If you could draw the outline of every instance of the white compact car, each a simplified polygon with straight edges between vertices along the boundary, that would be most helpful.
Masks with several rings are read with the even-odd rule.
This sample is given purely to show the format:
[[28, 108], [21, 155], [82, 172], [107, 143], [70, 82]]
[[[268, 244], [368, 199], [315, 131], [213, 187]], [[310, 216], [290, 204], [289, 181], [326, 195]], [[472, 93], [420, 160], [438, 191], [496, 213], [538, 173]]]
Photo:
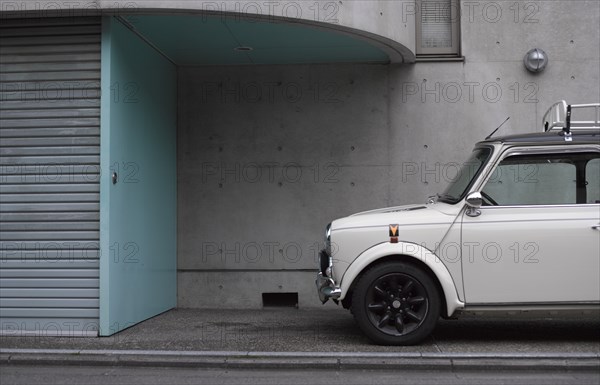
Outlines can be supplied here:
[[[320, 269], [317, 279], [318, 293], [323, 304], [330, 298], [350, 309], [363, 332], [376, 343], [388, 345], [408, 345], [420, 342], [432, 332], [439, 317], [454, 317], [464, 311], [557, 311], [584, 311], [600, 309], [600, 104], [568, 105], [563, 101], [552, 106], [544, 116], [544, 132], [487, 139], [478, 143], [458, 175], [443, 194], [431, 198], [427, 204], [387, 208], [357, 214], [333, 221], [326, 229], [326, 249], [320, 253]], [[592, 120], [571, 120], [571, 112], [592, 114]]]

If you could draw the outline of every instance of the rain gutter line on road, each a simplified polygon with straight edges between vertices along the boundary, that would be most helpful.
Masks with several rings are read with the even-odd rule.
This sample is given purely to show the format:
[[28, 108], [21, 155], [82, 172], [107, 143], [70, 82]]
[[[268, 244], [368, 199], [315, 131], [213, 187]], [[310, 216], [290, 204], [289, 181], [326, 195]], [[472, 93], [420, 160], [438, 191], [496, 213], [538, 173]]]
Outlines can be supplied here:
[[137, 350], [59, 349], [0, 349], [0, 354], [14, 355], [23, 354], [51, 355], [56, 354], [84, 356], [85, 355], [122, 356], [147, 356], [151, 357], [164, 356], [197, 357], [220, 357], [259, 358], [360, 358], [414, 358], [451, 359], [565, 359], [600, 359], [600, 352], [579, 353], [567, 352], [526, 353], [520, 352], [492, 353], [468, 353], [388, 352], [281, 352], [227, 351], [186, 351], [164, 350]]
[[432, 353], [391, 352], [387, 353], [365, 352], [328, 352], [324, 353], [302, 352], [261, 352], [239, 351], [169, 351], [135, 350], [19, 349], [0, 349], [0, 364], [29, 366], [58, 365], [129, 367], [167, 367], [208, 368], [258, 370], [312, 370], [321, 369], [342, 371], [349, 370], [437, 370], [479, 370], [493, 366], [498, 370], [508, 370], [533, 371], [541, 369], [557, 372], [580, 371], [590, 371], [597, 372], [600, 367], [600, 353]]

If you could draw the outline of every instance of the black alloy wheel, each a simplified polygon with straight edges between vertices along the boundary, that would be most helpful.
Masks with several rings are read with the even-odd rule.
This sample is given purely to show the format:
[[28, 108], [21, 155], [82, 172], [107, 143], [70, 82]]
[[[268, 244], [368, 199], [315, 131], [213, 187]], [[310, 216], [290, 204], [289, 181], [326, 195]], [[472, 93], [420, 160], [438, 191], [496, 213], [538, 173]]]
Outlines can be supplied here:
[[353, 313], [359, 326], [368, 337], [378, 344], [389, 345], [410, 345], [420, 342], [432, 332], [439, 317], [440, 309], [440, 302], [437, 288], [432, 279], [424, 272], [413, 265], [401, 262], [388, 262], [374, 267], [366, 272], [360, 279], [355, 289], [352, 303]]

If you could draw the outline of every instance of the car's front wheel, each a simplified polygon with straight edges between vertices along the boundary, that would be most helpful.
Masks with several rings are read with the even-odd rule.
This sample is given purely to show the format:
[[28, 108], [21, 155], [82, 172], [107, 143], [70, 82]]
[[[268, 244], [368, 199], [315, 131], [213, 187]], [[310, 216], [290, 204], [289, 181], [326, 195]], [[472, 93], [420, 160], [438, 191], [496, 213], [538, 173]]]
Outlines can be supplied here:
[[387, 262], [376, 266], [365, 272], [359, 280], [353, 292], [352, 305], [352, 312], [359, 327], [370, 339], [379, 344], [386, 345], [410, 345], [418, 343], [429, 336], [435, 327], [440, 314], [440, 297], [439, 292], [432, 278], [421, 269], [411, 264], [403, 262]]

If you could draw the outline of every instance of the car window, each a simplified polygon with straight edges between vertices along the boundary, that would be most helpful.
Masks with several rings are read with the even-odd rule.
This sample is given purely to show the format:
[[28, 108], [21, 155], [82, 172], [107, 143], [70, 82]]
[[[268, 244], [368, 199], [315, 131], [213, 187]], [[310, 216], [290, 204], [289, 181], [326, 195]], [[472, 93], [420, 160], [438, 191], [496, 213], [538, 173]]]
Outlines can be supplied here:
[[600, 171], [598, 167], [598, 154], [557, 154], [526, 156], [516, 156], [508, 157], [499, 164], [482, 190], [485, 204], [506, 206], [515, 205], [551, 205], [585, 203], [595, 202], [598, 195], [598, 182], [600, 178], [596, 173]]
[[447, 187], [443, 194], [439, 196], [439, 201], [454, 204], [461, 200], [466, 194], [469, 188], [481, 171], [491, 153], [491, 149], [486, 147], [484, 148], [479, 148], [474, 150], [468, 160], [464, 163], [462, 165], [457, 175]]
[[586, 176], [587, 203], [600, 203], [600, 157], [595, 157], [597, 158], [592, 159], [587, 163], [585, 172]]

